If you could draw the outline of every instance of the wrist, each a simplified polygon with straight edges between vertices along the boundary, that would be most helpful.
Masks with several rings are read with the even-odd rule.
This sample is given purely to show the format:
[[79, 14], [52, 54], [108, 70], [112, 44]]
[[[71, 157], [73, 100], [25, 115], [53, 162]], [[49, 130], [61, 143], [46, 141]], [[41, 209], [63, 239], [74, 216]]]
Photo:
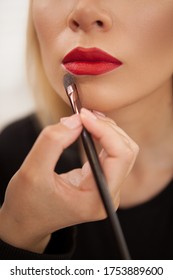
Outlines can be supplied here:
[[21, 221], [17, 221], [10, 215], [7, 212], [3, 207], [0, 210], [0, 239], [6, 243], [17, 248], [18, 248], [30, 251], [36, 253], [43, 253], [48, 244], [50, 240], [51, 235], [49, 233], [48, 235], [34, 234], [32, 230], [32, 225], [23, 225]]

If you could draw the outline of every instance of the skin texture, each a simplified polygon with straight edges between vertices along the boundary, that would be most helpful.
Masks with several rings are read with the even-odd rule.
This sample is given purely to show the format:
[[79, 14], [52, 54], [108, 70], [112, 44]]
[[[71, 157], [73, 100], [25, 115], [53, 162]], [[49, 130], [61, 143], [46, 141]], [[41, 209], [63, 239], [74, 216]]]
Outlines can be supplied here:
[[[123, 62], [122, 66], [115, 70], [100, 76], [84, 76], [76, 77], [79, 89], [82, 106], [90, 110], [95, 110], [106, 114], [105, 117], [82, 108], [81, 114], [64, 119], [58, 124], [44, 129], [22, 166], [12, 179], [8, 186], [5, 201], [0, 212], [0, 237], [5, 241], [18, 247], [38, 252], [42, 252], [49, 240], [50, 234], [54, 231], [67, 226], [83, 222], [104, 219], [105, 215], [88, 163], [81, 168], [60, 176], [54, 173], [54, 167], [63, 150], [79, 137], [83, 125], [86, 127], [101, 147], [100, 158], [108, 183], [110, 191], [116, 210], [120, 203], [120, 207], [130, 207], [148, 200], [164, 188], [165, 184], [172, 178], [173, 163], [172, 102], [173, 37], [173, 0], [153, 0], [149, 1], [141, 0], [69, 0], [32, 0], [33, 20], [38, 38], [45, 71], [52, 86], [61, 97], [67, 100], [62, 83], [63, 77], [66, 72], [62, 65], [62, 61], [65, 55], [74, 48], [79, 46], [87, 48], [92, 47], [100, 48]], [[137, 158], [138, 150], [140, 145], [140, 152]]]
[[[109, 53], [124, 63], [121, 67], [109, 73], [95, 77], [90, 76], [78, 77], [77, 79], [80, 90], [80, 96], [83, 106], [92, 109], [107, 113], [137, 102], [149, 95], [161, 90], [165, 91], [167, 88], [172, 75], [173, 65], [173, 2], [169, 0], [153, 0], [146, 3], [146, 0], [138, 1], [114, 1], [86, 0], [82, 1], [74, 0], [57, 1], [35, 0], [33, 3], [33, 17], [41, 48], [42, 55], [46, 71], [50, 81], [55, 90], [65, 99], [64, 92], [62, 85], [62, 80], [65, 72], [61, 64], [62, 60], [66, 54], [74, 48], [79, 46], [84, 47], [97, 47]], [[102, 25], [97, 23], [99, 21]]]
[[[63, 76], [66, 72], [62, 64], [63, 57], [76, 47], [97, 47], [119, 59], [123, 64], [117, 69], [102, 75], [94, 76], [77, 76], [76, 80], [82, 105], [91, 110], [96, 110], [104, 113], [112, 119], [122, 128], [126, 131], [139, 146], [141, 150], [133, 170], [132, 175], [122, 188], [121, 195], [121, 205], [126, 207], [147, 200], [160, 191], [171, 178], [173, 165], [172, 160], [173, 156], [172, 145], [172, 83], [173, 61], [173, 0], [168, 0], [136, 1], [118, 0], [100, 1], [85, 0], [61, 1], [46, 1], [33, 0], [33, 18], [40, 45], [45, 70], [52, 86], [61, 97], [66, 100], [62, 83]], [[158, 171], [161, 175], [160, 183], [156, 177]], [[152, 172], [156, 169], [156, 175]], [[136, 187], [140, 184], [141, 188]]]
[[[109, 185], [109, 189], [116, 209], [119, 204], [119, 193], [121, 184], [130, 172], [138, 152], [138, 147], [126, 134], [119, 129], [113, 121], [105, 117], [98, 117], [84, 108], [81, 113], [61, 120], [61, 123], [45, 128], [39, 137], [31, 151], [20, 169], [11, 180], [7, 189], [5, 200], [0, 212], [0, 224], [1, 222], [0, 235], [1, 239], [17, 247], [37, 252], [42, 252], [49, 241], [50, 235], [53, 231], [78, 223], [103, 219], [106, 217], [105, 212], [103, 207], [89, 167], [87, 162], [81, 169], [74, 170], [66, 174], [61, 175], [55, 174], [54, 169], [57, 161], [63, 150], [73, 142], [80, 135], [83, 125], [93, 134], [103, 148], [100, 158]], [[116, 139], [116, 146], [111, 144], [110, 138]], [[116, 172], [112, 171], [116, 168]]]

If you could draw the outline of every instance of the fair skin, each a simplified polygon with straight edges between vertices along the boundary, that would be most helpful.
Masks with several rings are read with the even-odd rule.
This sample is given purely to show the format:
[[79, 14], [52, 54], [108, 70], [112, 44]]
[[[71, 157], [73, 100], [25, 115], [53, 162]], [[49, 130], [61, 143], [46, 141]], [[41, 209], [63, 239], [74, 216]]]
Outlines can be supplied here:
[[[42, 57], [48, 77], [55, 90], [66, 100], [62, 83], [65, 72], [61, 62], [66, 54], [76, 47], [97, 47], [107, 52], [122, 61], [123, 65], [114, 71], [99, 76], [78, 76], [77, 79], [81, 103], [84, 107], [105, 113], [130, 135], [141, 148], [139, 156], [132, 174], [128, 177], [121, 191], [121, 207], [127, 207], [145, 201], [159, 192], [172, 177], [173, 158], [172, 143], [173, 138], [172, 131], [172, 83], [173, 61], [173, 0], [145, 1], [114, 1], [94, 1], [90, 0], [82, 1], [40, 1], [34, 0], [33, 5], [33, 18], [41, 48]], [[63, 9], [57, 11], [60, 4]], [[156, 176], [159, 171], [160, 177]]]
[[[120, 200], [120, 207], [130, 207], [145, 201], [157, 194], [172, 177], [173, 164], [172, 131], [172, 83], [173, 61], [173, 0], [130, 1], [126, 0], [81, 0], [33, 0], [33, 19], [39, 42], [45, 71], [52, 86], [58, 94], [67, 101], [63, 88], [62, 81], [65, 71], [61, 63], [62, 59], [69, 51], [78, 46], [99, 48], [116, 57], [124, 63], [117, 69], [105, 74], [97, 76], [83, 76], [77, 77], [82, 105], [88, 109], [103, 112], [108, 117], [100, 116], [83, 109], [80, 114], [62, 120], [59, 124], [46, 128], [40, 136], [21, 168], [9, 184], [4, 205], [1, 209], [0, 216], [1, 227], [0, 236], [3, 240], [15, 246], [37, 252], [43, 252], [52, 232], [61, 228], [86, 221], [103, 219], [105, 215], [93, 178], [87, 163], [81, 170], [74, 170], [67, 174], [60, 176], [53, 172], [56, 163], [64, 148], [70, 145], [81, 134], [82, 124], [89, 130], [103, 149], [100, 156], [107, 180], [112, 198], [117, 209]], [[140, 146], [140, 151], [137, 161], [138, 147], [136, 143]]]

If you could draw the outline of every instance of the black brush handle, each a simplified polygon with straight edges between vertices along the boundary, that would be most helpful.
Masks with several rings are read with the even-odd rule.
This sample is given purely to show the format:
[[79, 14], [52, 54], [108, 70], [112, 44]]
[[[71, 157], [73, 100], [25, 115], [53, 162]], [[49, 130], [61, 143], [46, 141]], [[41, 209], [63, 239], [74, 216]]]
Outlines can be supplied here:
[[111, 226], [116, 239], [120, 254], [122, 259], [126, 260], [130, 260], [131, 259], [125, 239], [119, 221], [117, 214], [114, 209], [110, 195], [108, 189], [107, 183], [99, 160], [93, 140], [90, 133], [84, 128], [82, 131], [81, 136], [84, 148], [88, 158], [96, 183], [106, 211], [108, 218], [110, 221]]
[[[118, 246], [121, 258], [125, 260], [130, 260], [130, 255], [126, 243], [117, 214], [114, 209], [110, 194], [109, 193], [107, 184], [105, 176], [100, 163], [94, 143], [91, 135], [84, 127], [81, 134], [84, 148], [90, 164], [92, 172], [98, 188], [104, 207], [112, 228], [114, 236]], [[80, 113], [81, 107], [80, 100], [78, 95], [78, 91], [72, 75], [66, 74], [64, 77], [64, 86], [71, 105], [72, 109], [74, 113]]]

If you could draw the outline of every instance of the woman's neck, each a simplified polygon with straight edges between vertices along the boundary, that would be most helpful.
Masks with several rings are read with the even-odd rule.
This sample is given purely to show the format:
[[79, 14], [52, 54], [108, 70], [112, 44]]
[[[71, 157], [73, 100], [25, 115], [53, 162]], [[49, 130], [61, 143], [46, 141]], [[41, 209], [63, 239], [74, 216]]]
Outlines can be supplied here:
[[162, 190], [171, 179], [173, 174], [173, 106], [172, 83], [168, 83], [163, 90], [158, 91], [137, 102], [134, 104], [108, 115], [109, 117], [114, 119], [117, 124], [139, 145], [140, 151], [133, 169], [129, 176], [122, 187], [121, 198], [121, 202], [120, 206], [125, 207], [133, 206], [146, 201], [154, 196]]

